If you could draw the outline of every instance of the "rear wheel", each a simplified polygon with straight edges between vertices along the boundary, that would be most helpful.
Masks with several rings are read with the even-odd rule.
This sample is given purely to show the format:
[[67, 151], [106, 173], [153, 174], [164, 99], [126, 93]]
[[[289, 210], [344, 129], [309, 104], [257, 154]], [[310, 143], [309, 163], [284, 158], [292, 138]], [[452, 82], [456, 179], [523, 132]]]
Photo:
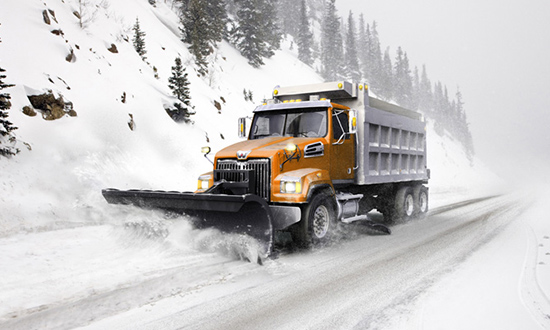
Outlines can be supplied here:
[[304, 209], [302, 213], [302, 218], [300, 222], [296, 224], [291, 233], [294, 241], [297, 245], [304, 248], [308, 248], [312, 246], [321, 246], [327, 244], [331, 238], [336, 226], [336, 220], [334, 203], [333, 198], [325, 193], [320, 193], [315, 195], [309, 204]]
[[414, 217], [415, 209], [415, 205], [413, 191], [409, 186], [405, 186], [400, 188], [399, 188], [395, 194], [390, 196], [384, 214], [385, 222], [389, 224], [394, 223], [400, 221], [407, 221]]
[[421, 185], [415, 187], [414, 192], [415, 209], [416, 214], [420, 217], [422, 217], [426, 215], [428, 211], [428, 190], [425, 186]]

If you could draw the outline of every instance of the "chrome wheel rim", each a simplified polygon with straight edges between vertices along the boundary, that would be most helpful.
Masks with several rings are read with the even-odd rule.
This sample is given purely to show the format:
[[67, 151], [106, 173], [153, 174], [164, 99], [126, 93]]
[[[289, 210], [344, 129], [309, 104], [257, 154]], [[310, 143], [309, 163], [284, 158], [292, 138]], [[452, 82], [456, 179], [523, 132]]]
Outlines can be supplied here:
[[425, 193], [421, 193], [420, 196], [420, 211], [421, 213], [425, 213], [427, 210], [427, 195]]
[[317, 207], [314, 213], [313, 220], [312, 224], [313, 232], [316, 238], [323, 238], [327, 233], [329, 228], [330, 222], [329, 214], [328, 209], [323, 205], [319, 205], [321, 206]]
[[414, 211], [414, 203], [413, 196], [410, 194], [409, 193], [406, 197], [405, 202], [405, 210], [406, 216], [412, 216], [412, 215]]

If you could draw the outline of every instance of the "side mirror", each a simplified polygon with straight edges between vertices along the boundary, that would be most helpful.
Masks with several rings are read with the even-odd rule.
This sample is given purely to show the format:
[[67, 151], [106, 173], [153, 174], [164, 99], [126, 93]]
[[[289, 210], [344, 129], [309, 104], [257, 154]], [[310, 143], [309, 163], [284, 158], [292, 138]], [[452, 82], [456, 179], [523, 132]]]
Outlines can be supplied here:
[[206, 147], [202, 147], [201, 149], [201, 153], [203, 153], [205, 158], [211, 163], [212, 163], [212, 165], [214, 164], [212, 160], [208, 158], [208, 154], [211, 152], [211, 148], [207, 146]]
[[238, 119], [238, 127], [239, 125], [238, 136], [240, 138], [246, 138], [246, 118], [244, 117], [242, 117]]
[[349, 112], [349, 133], [351, 134], [355, 134], [357, 131], [357, 110], [350, 109]]

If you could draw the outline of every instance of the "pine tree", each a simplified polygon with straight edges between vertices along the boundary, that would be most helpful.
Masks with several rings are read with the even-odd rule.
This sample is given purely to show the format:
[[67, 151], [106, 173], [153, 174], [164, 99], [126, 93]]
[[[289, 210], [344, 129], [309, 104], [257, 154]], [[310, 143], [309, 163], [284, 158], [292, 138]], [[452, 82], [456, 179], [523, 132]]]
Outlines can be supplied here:
[[313, 63], [312, 53], [313, 33], [312, 34], [307, 12], [306, 4], [305, 0], [302, 0], [301, 3], [299, 27], [298, 37], [297, 41], [298, 47], [298, 59], [305, 63], [305, 64], [310, 65]]
[[177, 57], [175, 60], [175, 66], [172, 66], [172, 76], [168, 79], [169, 83], [169, 87], [172, 91], [173, 94], [183, 105], [179, 103], [175, 103], [174, 105], [176, 109], [175, 111], [171, 111], [171, 115], [174, 120], [179, 121], [190, 122], [191, 113], [189, 109], [191, 106], [190, 100], [191, 100], [189, 87], [190, 83], [187, 77], [186, 69], [182, 65], [181, 58]]
[[462, 94], [459, 87], [457, 85], [457, 90], [455, 95], [456, 101], [456, 105], [455, 109], [457, 114], [457, 119], [465, 122], [466, 118], [466, 115], [464, 109], [464, 104]]
[[262, 35], [260, 22], [262, 16], [257, 0], [239, 0], [239, 8], [237, 12], [237, 23], [238, 25], [235, 32], [235, 42], [237, 47], [243, 56], [247, 59], [249, 64], [254, 67], [257, 68], [264, 64], [262, 56], [266, 47], [267, 47], [265, 41], [261, 39]]
[[394, 95], [393, 76], [393, 68], [391, 60], [389, 46], [385, 51], [381, 69], [381, 73], [380, 82], [377, 88], [381, 97], [386, 100], [392, 100]]
[[[12, 132], [17, 129], [8, 119], [8, 109], [12, 106], [10, 101], [11, 97], [8, 93], [4, 93], [0, 92], [0, 156], [4, 156], [8, 157], [16, 154], [20, 151], [11, 145], [15, 143], [16, 139]], [[6, 71], [0, 67], [0, 91], [6, 88], [13, 87], [14, 85], [4, 83], [3, 80], [7, 76], [1, 73]]]
[[134, 32], [133, 44], [134, 48], [139, 55], [141, 56], [142, 60], [146, 60], [146, 56], [145, 56], [147, 52], [145, 48], [145, 42], [144, 38], [146, 34], [146, 33], [142, 31], [139, 22], [139, 18], [136, 18], [136, 22], [133, 28]]
[[258, 0], [261, 17], [259, 22], [261, 35], [261, 39], [265, 42], [266, 46], [262, 52], [262, 56], [269, 58], [274, 55], [274, 50], [280, 49], [281, 33], [279, 27], [276, 22], [276, 17], [275, 2], [278, 0]]
[[190, 106], [190, 91], [189, 87], [190, 83], [188, 79], [188, 75], [185, 71], [187, 70], [182, 66], [182, 62], [180, 57], [175, 58], [175, 66], [172, 66], [172, 75], [169, 79], [169, 87], [172, 91], [174, 96], [175, 96], [182, 102], [188, 106]]
[[344, 62], [345, 78], [354, 82], [359, 82], [361, 78], [361, 73], [359, 69], [359, 65], [357, 51], [356, 42], [356, 32], [355, 23], [352, 12], [350, 10], [348, 20], [348, 27], [346, 35], [345, 51], [344, 58]]
[[365, 23], [363, 14], [361, 12], [359, 19], [359, 27], [357, 37], [358, 45], [357, 43], [358, 58], [360, 65], [360, 69], [362, 72], [362, 76], [368, 81], [369, 78], [367, 74], [368, 56], [368, 49], [369, 37], [367, 34], [367, 28]]
[[217, 47], [217, 43], [222, 41], [227, 35], [227, 27], [228, 17], [227, 13], [226, 4], [224, 0], [207, 0], [206, 3], [206, 11], [209, 22], [209, 41], [212, 43], [213, 47]]
[[417, 110], [419, 105], [419, 91], [421, 87], [420, 84], [420, 76], [419, 71], [417, 66], [415, 66], [413, 73], [412, 87], [411, 98], [411, 109], [413, 110]]
[[224, 0], [190, 0], [182, 7], [181, 28], [183, 42], [190, 44], [189, 49], [194, 56], [200, 74], [204, 76], [207, 72], [207, 56], [213, 53], [218, 44], [227, 34], [226, 24], [228, 19]]
[[395, 100], [401, 105], [405, 107], [411, 107], [412, 93], [412, 81], [407, 54], [402, 51], [401, 47], [398, 47], [397, 54], [395, 61], [394, 72], [394, 92]]
[[230, 31], [231, 41], [246, 59], [247, 58], [250, 65], [257, 68], [264, 64], [263, 58], [269, 58], [274, 55], [274, 50], [280, 49], [281, 34], [279, 28], [276, 23], [274, 0], [235, 0], [239, 7], [237, 11], [237, 25]]
[[418, 108], [424, 112], [424, 113], [428, 114], [432, 112], [433, 101], [433, 97], [432, 86], [427, 74], [426, 67], [424, 64], [422, 67], [422, 71], [421, 75], [419, 88], [417, 92], [418, 94], [417, 99], [418, 97]]
[[[279, 0], [277, 8], [278, 8], [278, 20], [281, 27], [281, 30], [284, 35], [292, 35], [295, 39], [299, 38], [302, 21], [303, 17], [302, 16], [301, 6], [303, 1], [289, 0]], [[297, 25], [296, 22], [301, 22]]]
[[327, 1], [323, 18], [321, 45], [321, 75], [326, 81], [336, 80], [342, 77], [343, 71], [343, 63], [342, 58], [343, 50], [343, 46], [340, 22], [335, 5], [335, 0]]
[[367, 47], [368, 47], [367, 54], [366, 75], [369, 82], [372, 86], [372, 90], [381, 96], [384, 92], [384, 81], [387, 76], [387, 72], [384, 71], [383, 57], [377, 29], [377, 25], [376, 21], [373, 21], [372, 26], [367, 25], [367, 29], [366, 33], [368, 42]]
[[459, 87], [457, 85], [457, 91], [455, 96], [456, 98], [456, 109], [459, 125], [460, 123], [458, 135], [460, 136], [460, 139], [466, 150], [467, 156], [472, 162], [473, 156], [475, 152], [473, 143], [473, 139], [470, 131], [466, 116], [462, 94]]
[[191, 45], [188, 48], [195, 58], [195, 63], [198, 67], [198, 72], [203, 76], [208, 72], [207, 68], [208, 64], [206, 58], [209, 54], [213, 52], [213, 48], [211, 42], [211, 30], [207, 18], [207, 14], [203, 0], [191, 0], [187, 5], [187, 9], [184, 13], [183, 18], [181, 19], [183, 28], [181, 29], [182, 33], [182, 41]]

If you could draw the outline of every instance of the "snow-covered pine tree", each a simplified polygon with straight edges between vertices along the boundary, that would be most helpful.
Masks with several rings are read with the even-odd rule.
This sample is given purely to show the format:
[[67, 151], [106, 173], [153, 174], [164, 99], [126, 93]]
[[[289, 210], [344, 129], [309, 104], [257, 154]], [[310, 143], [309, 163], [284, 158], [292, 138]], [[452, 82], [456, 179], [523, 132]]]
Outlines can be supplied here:
[[263, 56], [267, 47], [265, 40], [262, 39], [263, 32], [261, 31], [262, 25], [263, 27], [261, 20], [263, 16], [260, 10], [261, 8], [259, 5], [258, 0], [239, 0], [238, 2], [239, 8], [237, 12], [237, 27], [235, 33], [235, 43], [241, 54], [247, 59], [249, 64], [254, 67], [257, 68], [264, 64], [263, 60]]
[[466, 114], [464, 107], [464, 103], [463, 99], [462, 94], [459, 87], [457, 85], [457, 91], [455, 96], [456, 100], [456, 112], [458, 117], [459, 127], [458, 135], [460, 140], [465, 148], [467, 153], [467, 157], [472, 161], [475, 153], [473, 142], [473, 138], [468, 125]]
[[443, 129], [447, 126], [446, 118], [447, 114], [448, 100], [445, 95], [444, 88], [443, 84], [439, 81], [434, 84], [434, 90], [433, 97], [432, 101], [433, 103], [431, 107], [433, 111], [430, 117], [434, 119], [435, 125], [435, 130], [439, 135], [443, 135]]
[[336, 80], [342, 77], [343, 71], [343, 60], [342, 62], [343, 48], [340, 23], [340, 19], [337, 15], [337, 11], [335, 5], [335, 0], [328, 0], [326, 4], [323, 19], [323, 23], [321, 32], [322, 36], [321, 41], [321, 75], [326, 81]]
[[276, 23], [276, 15], [274, 7], [274, 0], [234, 0], [238, 6], [236, 24], [230, 32], [231, 41], [245, 58], [247, 58], [250, 65], [257, 68], [264, 64], [263, 59], [264, 57], [268, 58], [274, 55], [274, 50], [280, 48], [281, 33]]
[[373, 91], [382, 96], [384, 80], [387, 74], [384, 72], [383, 57], [377, 29], [377, 24], [374, 20], [371, 26], [367, 24], [367, 29], [366, 33], [368, 42], [367, 47], [368, 47], [367, 54], [366, 75]]
[[464, 103], [461, 91], [460, 90], [459, 86], [457, 86], [457, 90], [455, 96], [456, 102], [456, 106], [455, 108], [458, 120], [464, 122], [466, 121], [466, 114], [464, 108]]
[[172, 91], [173, 95], [175, 96], [182, 102], [188, 106], [190, 106], [190, 91], [189, 87], [190, 83], [187, 76], [186, 70], [183, 66], [180, 56], [175, 59], [175, 65], [171, 67], [172, 76], [168, 79], [169, 83], [169, 87]]
[[136, 18], [136, 21], [133, 28], [134, 32], [133, 43], [134, 48], [139, 55], [144, 61], [147, 57], [145, 56], [147, 52], [145, 48], [145, 42], [144, 38], [146, 34], [146, 33], [142, 31], [139, 22], [139, 18]]
[[420, 84], [418, 90], [417, 89], [418, 108], [425, 113], [428, 114], [432, 112], [433, 98], [432, 86], [427, 74], [426, 67], [424, 64], [422, 67], [422, 72], [420, 78]]
[[307, 13], [307, 9], [305, 0], [302, 0], [300, 10], [300, 18], [299, 22], [297, 42], [298, 48], [298, 59], [305, 63], [305, 64], [310, 65], [313, 63], [312, 52], [313, 35], [309, 21]]
[[370, 82], [367, 74], [368, 72], [367, 68], [368, 52], [368, 42], [369, 44], [367, 33], [367, 28], [365, 23], [363, 14], [361, 13], [359, 17], [359, 26], [357, 36], [357, 44], [358, 58], [360, 66], [360, 70], [362, 71], [362, 75], [366, 80]]
[[404, 91], [404, 106], [410, 109], [414, 109], [413, 100], [414, 99], [413, 94], [413, 77], [411, 72], [410, 65], [408, 57], [407, 52], [404, 52], [403, 65], [403, 69]]
[[344, 78], [344, 72], [345, 74], [344, 65], [344, 35], [343, 31], [344, 23], [343, 18], [337, 15], [338, 29], [335, 35], [335, 51], [336, 49], [335, 55], [336, 63], [335, 61], [336, 73], [337, 73], [335, 79], [340, 80]]
[[280, 49], [281, 36], [281, 32], [279, 27], [277, 23], [277, 14], [275, 8], [275, 4], [278, 0], [258, 0], [261, 15], [260, 22], [260, 30], [262, 34], [261, 37], [264, 42], [265, 42], [266, 46], [262, 53], [262, 56], [269, 58], [274, 55], [274, 51]]
[[223, 0], [210, 0], [206, 2], [206, 11], [208, 15], [209, 25], [209, 36], [208, 38], [214, 47], [217, 47], [217, 43], [222, 41], [226, 37], [227, 33], [227, 26], [228, 18], [226, 6], [226, 2]]
[[182, 22], [182, 41], [191, 45], [188, 48], [193, 55], [200, 74], [204, 76], [208, 72], [207, 68], [208, 64], [206, 58], [209, 54], [213, 52], [213, 45], [216, 42], [210, 39], [214, 37], [212, 32], [206, 9], [206, 5], [204, 0], [190, 0], [181, 20]]
[[393, 68], [391, 60], [389, 47], [385, 50], [381, 70], [381, 74], [380, 81], [379, 85], [376, 85], [379, 91], [379, 95], [382, 99], [387, 100], [393, 100]]
[[394, 93], [395, 99], [401, 106], [409, 108], [411, 107], [412, 91], [412, 79], [409, 66], [408, 58], [406, 52], [403, 52], [402, 48], [398, 46], [394, 67], [394, 73], [393, 77], [394, 83]]
[[354, 82], [358, 83], [361, 78], [361, 72], [360, 72], [358, 59], [356, 42], [356, 32], [355, 23], [352, 12], [350, 10], [348, 18], [348, 23], [346, 35], [345, 49], [344, 60], [344, 66], [345, 78]]
[[[277, 10], [278, 20], [281, 28], [281, 32], [285, 35], [289, 35], [293, 36], [296, 41], [299, 36], [300, 32], [300, 24], [302, 24], [301, 17], [302, 13], [300, 8], [302, 1], [290, 0], [278, 0]], [[299, 24], [295, 23], [299, 22]]]
[[228, 18], [224, 0], [189, 0], [184, 5], [182, 9], [181, 20], [182, 26], [181, 30], [182, 34], [182, 41], [186, 43], [191, 43], [195, 37], [195, 34], [200, 33], [200, 36], [210, 47], [205, 47], [208, 54], [212, 53], [213, 49], [217, 47], [217, 43], [221, 41], [226, 36], [227, 32], [226, 26]]
[[417, 66], [416, 65], [413, 71], [412, 82], [411, 102], [411, 106], [410, 109], [414, 110], [418, 110], [419, 102], [419, 98], [420, 80], [420, 76], [419, 71]]
[[176, 109], [169, 112], [173, 119], [177, 121], [183, 121], [187, 123], [191, 121], [190, 117], [192, 113], [188, 110], [191, 106], [190, 100], [191, 100], [189, 87], [190, 83], [187, 77], [186, 69], [184, 68], [180, 57], [175, 58], [175, 64], [172, 68], [172, 75], [168, 78], [169, 83], [168, 87], [172, 90], [173, 95], [182, 103], [175, 103], [174, 106]]
[[11, 101], [10, 103], [11, 96], [7, 93], [1, 92], [3, 89], [8, 88], [15, 85], [8, 84], [3, 81], [6, 77], [4, 69], [0, 67], [0, 157], [1, 156], [9, 157], [18, 153], [19, 149], [15, 148], [13, 145], [16, 139], [12, 132], [17, 129], [8, 119], [9, 116], [8, 111], [11, 106]]

